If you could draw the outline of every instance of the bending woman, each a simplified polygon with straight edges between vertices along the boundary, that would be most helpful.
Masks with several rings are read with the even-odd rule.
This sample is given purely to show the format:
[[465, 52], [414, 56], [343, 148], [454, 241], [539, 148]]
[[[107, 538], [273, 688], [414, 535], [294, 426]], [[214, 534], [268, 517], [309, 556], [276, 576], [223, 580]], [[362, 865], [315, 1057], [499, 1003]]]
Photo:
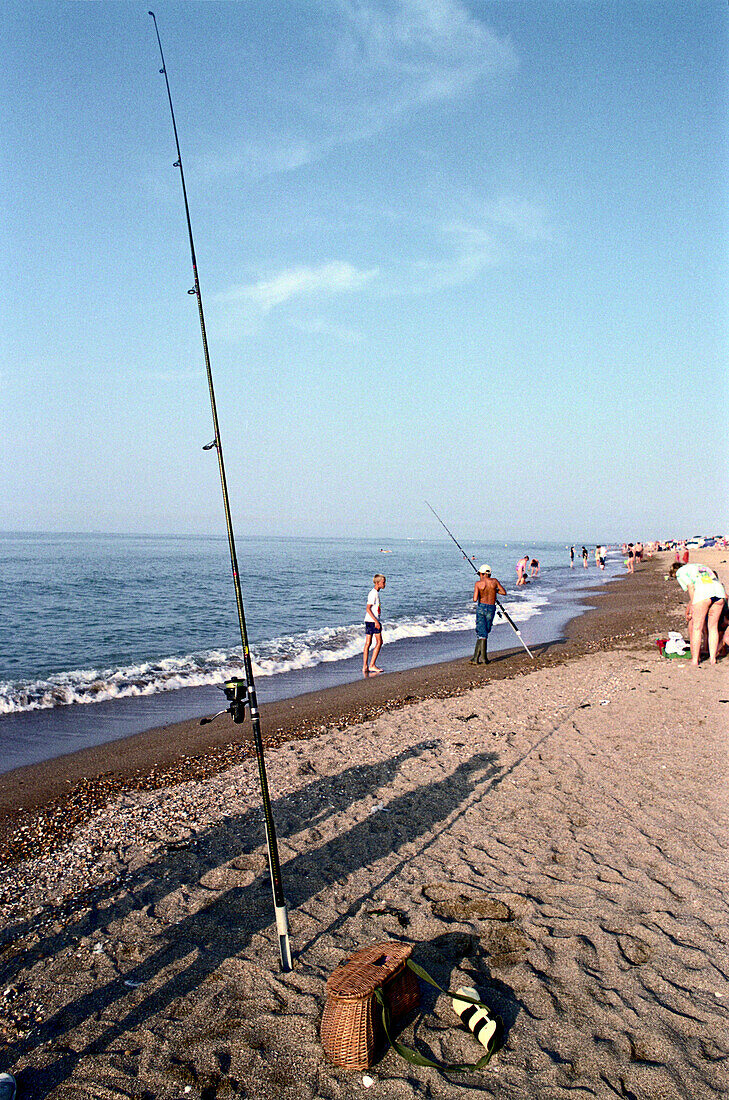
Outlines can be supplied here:
[[687, 592], [689, 601], [686, 611], [686, 618], [690, 625], [690, 642], [692, 665], [699, 666], [703, 629], [707, 626], [710, 664], [716, 664], [719, 641], [719, 622], [726, 598], [726, 592], [716, 573], [707, 567], [695, 564], [681, 565], [674, 563], [671, 567], [670, 574], [674, 576], [683, 590]]

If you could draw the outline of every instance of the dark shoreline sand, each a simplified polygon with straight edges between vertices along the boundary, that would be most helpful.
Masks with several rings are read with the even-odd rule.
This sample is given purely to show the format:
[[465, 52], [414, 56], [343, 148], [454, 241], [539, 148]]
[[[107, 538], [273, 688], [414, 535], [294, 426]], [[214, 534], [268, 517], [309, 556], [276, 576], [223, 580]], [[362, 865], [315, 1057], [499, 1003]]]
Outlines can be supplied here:
[[[562, 637], [533, 647], [534, 662], [520, 646], [497, 653], [487, 668], [470, 666], [467, 658], [409, 669], [262, 705], [261, 718], [265, 744], [271, 749], [290, 738], [308, 738], [332, 728], [344, 729], [413, 702], [457, 696], [486, 681], [516, 677], [538, 668], [547, 668], [650, 631], [664, 631], [677, 602], [676, 589], [664, 583], [665, 561], [655, 560], [640, 567], [638, 573], [582, 593], [580, 599], [593, 605], [570, 621]], [[253, 754], [249, 723], [237, 728], [226, 714], [203, 728], [197, 719], [186, 720], [5, 773], [0, 779], [0, 866], [52, 850], [113, 795], [125, 789], [152, 790], [193, 779], [206, 779]]]

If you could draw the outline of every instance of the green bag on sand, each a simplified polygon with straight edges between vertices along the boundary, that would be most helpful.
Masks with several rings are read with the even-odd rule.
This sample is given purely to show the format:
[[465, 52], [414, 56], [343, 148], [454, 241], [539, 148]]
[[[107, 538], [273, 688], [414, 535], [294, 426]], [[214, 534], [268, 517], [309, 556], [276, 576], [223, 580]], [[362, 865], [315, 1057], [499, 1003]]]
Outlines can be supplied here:
[[375, 989], [375, 996], [381, 1008], [383, 1028], [387, 1039], [395, 1052], [411, 1064], [434, 1068], [446, 1072], [471, 1072], [480, 1070], [489, 1064], [493, 1056], [503, 1046], [504, 1030], [502, 1019], [480, 1000], [476, 990], [470, 987], [459, 988], [455, 994], [448, 993], [421, 967], [408, 958], [405, 965], [421, 979], [452, 999], [454, 1011], [486, 1049], [486, 1053], [477, 1062], [458, 1064], [440, 1063], [392, 1039], [389, 1009], [381, 988]]

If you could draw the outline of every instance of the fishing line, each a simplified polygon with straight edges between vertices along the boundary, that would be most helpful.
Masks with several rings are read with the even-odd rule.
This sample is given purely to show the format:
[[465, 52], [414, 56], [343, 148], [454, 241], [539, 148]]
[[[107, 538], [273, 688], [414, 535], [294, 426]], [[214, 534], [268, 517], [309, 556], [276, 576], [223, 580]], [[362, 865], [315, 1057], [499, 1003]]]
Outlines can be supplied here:
[[195, 285], [187, 293], [196, 296], [215, 438], [203, 450], [216, 449], [217, 455], [236, 603], [241, 637], [245, 678], [228, 680], [223, 689], [229, 702], [228, 711], [236, 723], [244, 722], [246, 706], [250, 709], [251, 723], [258, 765], [263, 806], [269, 866], [282, 969], [287, 972], [292, 969], [287, 910], [283, 889], [275, 827], [269, 794], [258, 705], [244, 611], [217, 411], [189, 207], [181, 153], [171, 93], [163, 51], [155, 14], [148, 11], [153, 20], [162, 64], [160, 73], [164, 76], [178, 158], [173, 167], [179, 168]]
[[[532, 660], [535, 658], [522, 638], [521, 632], [498, 599], [497, 597], [495, 601], [498, 608], [515, 632], [526, 651]], [[425, 502], [427, 506], [435, 516], [458, 548], [474, 570], [478, 576], [478, 570], [435, 510], [426, 500]]]

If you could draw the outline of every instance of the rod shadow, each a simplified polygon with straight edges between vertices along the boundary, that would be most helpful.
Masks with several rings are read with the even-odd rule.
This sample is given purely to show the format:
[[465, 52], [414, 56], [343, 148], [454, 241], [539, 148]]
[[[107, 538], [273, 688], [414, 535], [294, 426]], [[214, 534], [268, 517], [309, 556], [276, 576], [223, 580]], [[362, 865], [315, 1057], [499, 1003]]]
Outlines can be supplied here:
[[[7, 986], [22, 970], [26, 970], [40, 960], [77, 944], [79, 940], [145, 906], [155, 906], [182, 883], [190, 884], [234, 858], [252, 854], [264, 843], [263, 814], [256, 806], [240, 815], [229, 817], [181, 842], [172, 841], [136, 871], [124, 875], [122, 881], [114, 881], [83, 891], [59, 906], [49, 903], [42, 914], [0, 929], [0, 984]], [[305, 821], [309, 827], [323, 824], [333, 812], [340, 811], [390, 781], [393, 775], [406, 761], [416, 758], [433, 746], [433, 742], [422, 742], [386, 760], [371, 765], [350, 767], [333, 776], [320, 776], [300, 789], [273, 802], [274, 815], [279, 836], [300, 828]], [[61, 931], [39, 936], [39, 942], [29, 947], [21, 941], [47, 923], [57, 924], [64, 920], [69, 921]], [[305, 773], [316, 769], [306, 760], [299, 768]]]
[[[27, 1100], [41, 1100], [68, 1078], [81, 1058], [99, 1055], [123, 1034], [141, 1026], [198, 987], [226, 959], [244, 952], [253, 935], [271, 927], [269, 879], [266, 871], [248, 885], [231, 888], [198, 911], [163, 929], [157, 937], [160, 945], [154, 953], [113, 980], [76, 998], [43, 1023], [35, 1035], [13, 1045], [12, 1054], [17, 1058], [39, 1044], [57, 1041], [92, 1017], [102, 1032], [80, 1049], [66, 1049], [50, 1063], [19, 1074]], [[445, 820], [496, 768], [495, 753], [478, 753], [445, 777], [399, 795], [388, 803], [388, 815], [375, 815], [353, 825], [347, 832], [294, 857], [281, 867], [292, 910], [314, 897], [320, 890], [401, 849]], [[163, 969], [170, 975], [164, 983], [139, 1000], [139, 988], [130, 991], [125, 982], [144, 988]], [[131, 997], [130, 1007], [109, 1024], [102, 1018], [105, 1011]], [[372, 779], [382, 765], [361, 769], [362, 788], [372, 793]], [[166, 868], [164, 860], [152, 864], [156, 878], [162, 877]], [[282, 824], [288, 820], [286, 797], [279, 808]], [[239, 827], [249, 827], [253, 821], [251, 813], [238, 821]], [[234, 856], [241, 849], [231, 852], [228, 838], [224, 849]], [[425, 751], [418, 747], [401, 758]], [[177, 864], [177, 852], [170, 866]]]

